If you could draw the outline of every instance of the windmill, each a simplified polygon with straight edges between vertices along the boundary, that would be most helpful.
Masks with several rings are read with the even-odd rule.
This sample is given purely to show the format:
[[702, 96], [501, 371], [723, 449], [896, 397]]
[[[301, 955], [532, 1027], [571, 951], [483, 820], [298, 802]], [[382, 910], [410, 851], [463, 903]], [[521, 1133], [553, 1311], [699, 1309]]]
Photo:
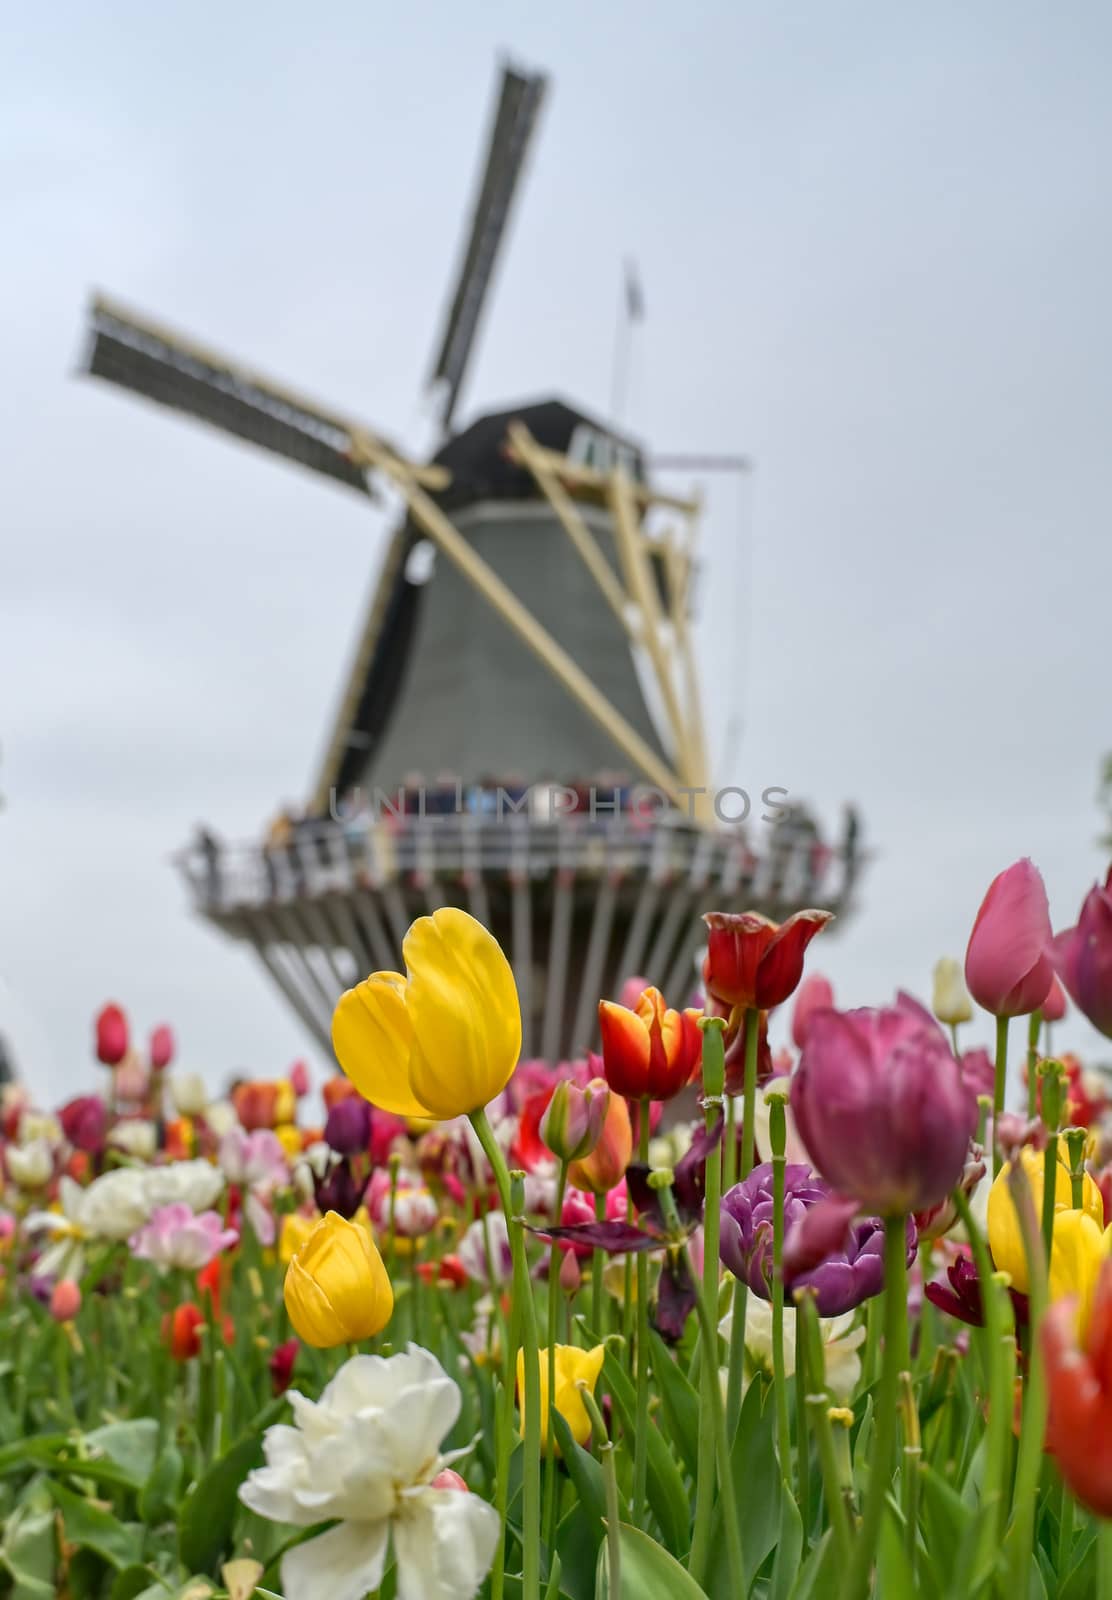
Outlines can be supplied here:
[[847, 860], [824, 895], [809, 838], [778, 827], [766, 852], [724, 818], [711, 794], [689, 617], [699, 499], [654, 488], [642, 449], [611, 426], [554, 397], [484, 414], [460, 430], [455, 416], [547, 85], [543, 75], [504, 65], [469, 228], [431, 371], [441, 443], [429, 461], [415, 461], [378, 429], [328, 409], [99, 295], [93, 300], [87, 372], [296, 462], [362, 495], [392, 494], [401, 504], [302, 820], [261, 842], [226, 848], [208, 834], [180, 858], [197, 911], [225, 934], [247, 942], [308, 1031], [328, 1053], [330, 1016], [339, 992], [368, 971], [400, 967], [402, 936], [414, 916], [448, 902], [464, 906], [495, 930], [510, 955], [523, 1003], [524, 1053], [556, 1058], [592, 1043], [597, 998], [637, 972], [682, 1000], [692, 980], [702, 909], [759, 906], [780, 917], [801, 903], [846, 903], [855, 869]]

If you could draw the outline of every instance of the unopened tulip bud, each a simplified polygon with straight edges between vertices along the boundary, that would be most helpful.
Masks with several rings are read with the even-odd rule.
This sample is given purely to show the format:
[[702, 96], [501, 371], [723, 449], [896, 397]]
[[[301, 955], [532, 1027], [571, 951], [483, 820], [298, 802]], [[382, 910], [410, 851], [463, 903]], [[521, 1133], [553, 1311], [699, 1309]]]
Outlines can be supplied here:
[[175, 1075], [171, 1081], [171, 1095], [175, 1108], [181, 1117], [195, 1117], [204, 1114], [208, 1101], [208, 1094], [203, 1080], [198, 1073]]
[[80, 1287], [74, 1280], [62, 1279], [55, 1284], [50, 1297], [50, 1315], [57, 1323], [67, 1323], [73, 1321], [81, 1310], [82, 1298]]
[[288, 1080], [296, 1096], [300, 1098], [307, 1094], [311, 1086], [311, 1080], [308, 1067], [304, 1060], [298, 1060], [291, 1067], [288, 1074]]
[[565, 1079], [557, 1084], [539, 1124], [540, 1138], [559, 1160], [568, 1162], [582, 1159], [590, 1155], [597, 1145], [602, 1132], [610, 1100], [610, 1091], [604, 1080], [594, 1080], [583, 1089]]
[[[632, 1157], [632, 1127], [628, 1104], [619, 1094], [610, 1093], [600, 1135], [594, 1148], [589, 1155], [572, 1163], [568, 1171], [569, 1182], [574, 1188], [596, 1194], [605, 1194], [622, 1181]], [[605, 1080], [592, 1079], [592, 1086], [605, 1086]]]
[[994, 878], [975, 919], [965, 958], [965, 979], [971, 994], [982, 1008], [999, 1018], [1025, 1015], [1043, 1007], [1054, 977], [1051, 923], [1043, 878], [1029, 859], [1023, 859]]
[[441, 1490], [450, 1490], [468, 1493], [469, 1489], [467, 1484], [461, 1476], [451, 1468], [443, 1468], [431, 1481], [431, 1488]]
[[115, 1067], [122, 1062], [129, 1048], [129, 1031], [126, 1015], [117, 1004], [107, 1004], [95, 1018], [95, 1046], [97, 1058], [103, 1065]]
[[973, 1014], [972, 1001], [965, 984], [961, 962], [951, 957], [941, 957], [933, 969], [933, 986], [932, 1009], [939, 1021], [951, 1027], [971, 1020]]
[[564, 1253], [559, 1273], [559, 1284], [564, 1293], [570, 1297], [574, 1296], [578, 1291], [581, 1285], [581, 1272], [575, 1252], [570, 1250]]
[[155, 1028], [152, 1032], [149, 1049], [150, 1067], [156, 1071], [161, 1071], [168, 1067], [174, 1055], [174, 1039], [172, 1031], [168, 1025], [163, 1024]]

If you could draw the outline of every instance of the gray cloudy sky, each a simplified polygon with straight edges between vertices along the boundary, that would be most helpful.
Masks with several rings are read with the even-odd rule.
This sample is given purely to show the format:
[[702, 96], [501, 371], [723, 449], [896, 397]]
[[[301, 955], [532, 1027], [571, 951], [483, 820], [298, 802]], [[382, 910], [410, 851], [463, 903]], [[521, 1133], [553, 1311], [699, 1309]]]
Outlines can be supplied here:
[[[553, 390], [606, 409], [620, 258], [635, 253], [648, 300], [628, 421], [658, 450], [750, 451], [758, 469], [741, 507], [729, 485], [711, 489], [701, 648], [713, 725], [739, 700], [746, 721], [733, 781], [782, 785], [836, 819], [843, 798], [859, 802], [876, 855], [859, 916], [814, 951], [846, 1004], [880, 1001], [899, 983], [923, 990], [936, 955], [960, 950], [989, 877], [1024, 852], [1045, 871], [1056, 923], [1068, 922], [1100, 866], [1093, 797], [1099, 753], [1109, 746], [1112, 222], [1107, 202], [1112, 14], [1102, 3], [772, 4], [452, 5], [58, 4], [7, 10], [0, 53], [0, 163], [4, 213], [0, 652], [0, 897], [0, 1018], [48, 1098], [89, 1082], [89, 1017], [106, 996], [124, 1001], [141, 1027], [171, 1019], [188, 1061], [218, 1081], [231, 1070], [280, 1071], [306, 1044], [247, 956], [191, 920], [167, 858], [201, 816], [230, 836], [253, 833], [281, 799], [301, 796], [316, 761], [382, 539], [383, 523], [351, 494], [97, 384], [75, 381], [86, 293], [93, 284], [408, 439], [421, 437], [420, 389], [455, 254], [500, 49], [551, 71], [555, 82], [464, 409]], [[1068, 1037], [1092, 1050], [1100, 1041], [1078, 1023]]]

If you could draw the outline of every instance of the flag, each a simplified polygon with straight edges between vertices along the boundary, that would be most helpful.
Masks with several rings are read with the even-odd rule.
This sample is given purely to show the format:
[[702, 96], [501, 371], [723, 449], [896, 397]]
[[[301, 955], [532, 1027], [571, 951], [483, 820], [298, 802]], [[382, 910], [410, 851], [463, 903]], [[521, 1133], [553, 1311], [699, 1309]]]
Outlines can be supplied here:
[[643, 291], [635, 262], [628, 258], [625, 263], [625, 299], [627, 316], [631, 322], [643, 320], [645, 313]]

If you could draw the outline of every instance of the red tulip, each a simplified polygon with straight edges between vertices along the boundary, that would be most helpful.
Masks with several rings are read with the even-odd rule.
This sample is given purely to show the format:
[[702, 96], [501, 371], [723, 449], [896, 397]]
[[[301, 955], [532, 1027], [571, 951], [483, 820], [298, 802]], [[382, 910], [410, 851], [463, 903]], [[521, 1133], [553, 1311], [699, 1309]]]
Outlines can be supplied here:
[[976, 917], [965, 956], [965, 980], [971, 995], [983, 1009], [1000, 1018], [1029, 1014], [1042, 1006], [1049, 993], [1054, 973], [1052, 961], [1052, 936], [1046, 892], [1040, 872], [1026, 857], [999, 874], [991, 884]]
[[175, 1043], [171, 1028], [166, 1023], [154, 1028], [151, 1036], [149, 1050], [150, 1067], [156, 1071], [163, 1071], [171, 1062], [174, 1055]]
[[801, 910], [779, 925], [757, 913], [707, 913], [703, 919], [709, 930], [703, 977], [709, 993], [722, 1004], [766, 1011], [786, 1001], [801, 981], [805, 951], [811, 940], [831, 919], [831, 913], [817, 910]]
[[1084, 1346], [1079, 1348], [1075, 1331], [1077, 1303], [1072, 1297], [1053, 1302], [1043, 1320], [1041, 1331], [1048, 1386], [1047, 1442], [1056, 1457], [1063, 1479], [1076, 1498], [1097, 1516], [1112, 1517], [1112, 1262], [1106, 1260], [1101, 1268]]
[[97, 1155], [104, 1148], [107, 1130], [107, 1113], [103, 1100], [95, 1095], [77, 1097], [61, 1107], [58, 1115], [66, 1139], [78, 1150]]
[[819, 974], [811, 974], [799, 985], [792, 1013], [791, 1029], [793, 1041], [800, 1051], [804, 1046], [811, 1019], [816, 1011], [834, 1008], [834, 992], [829, 980]]
[[291, 1385], [295, 1363], [301, 1345], [297, 1338], [291, 1338], [275, 1348], [270, 1357], [268, 1362], [273, 1394], [277, 1396], [285, 1393]]
[[1071, 997], [1093, 1026], [1112, 1039], [1112, 866], [1103, 887], [1094, 886], [1085, 899], [1077, 925], [1054, 940], [1054, 958], [1058, 973]]
[[686, 1086], [698, 1066], [701, 1055], [701, 1033], [698, 1026], [699, 1012], [691, 1010], [682, 1013], [667, 1009], [661, 992], [651, 986], [643, 992], [633, 1010], [609, 1001], [599, 1002], [599, 1017], [605, 1077], [612, 1091], [634, 1101], [645, 1097], [661, 1101], [671, 1099]]
[[117, 1067], [127, 1054], [129, 1046], [129, 1029], [125, 1013], [118, 1005], [111, 1003], [104, 1007], [95, 1019], [95, 1047], [97, 1058], [103, 1065]]

